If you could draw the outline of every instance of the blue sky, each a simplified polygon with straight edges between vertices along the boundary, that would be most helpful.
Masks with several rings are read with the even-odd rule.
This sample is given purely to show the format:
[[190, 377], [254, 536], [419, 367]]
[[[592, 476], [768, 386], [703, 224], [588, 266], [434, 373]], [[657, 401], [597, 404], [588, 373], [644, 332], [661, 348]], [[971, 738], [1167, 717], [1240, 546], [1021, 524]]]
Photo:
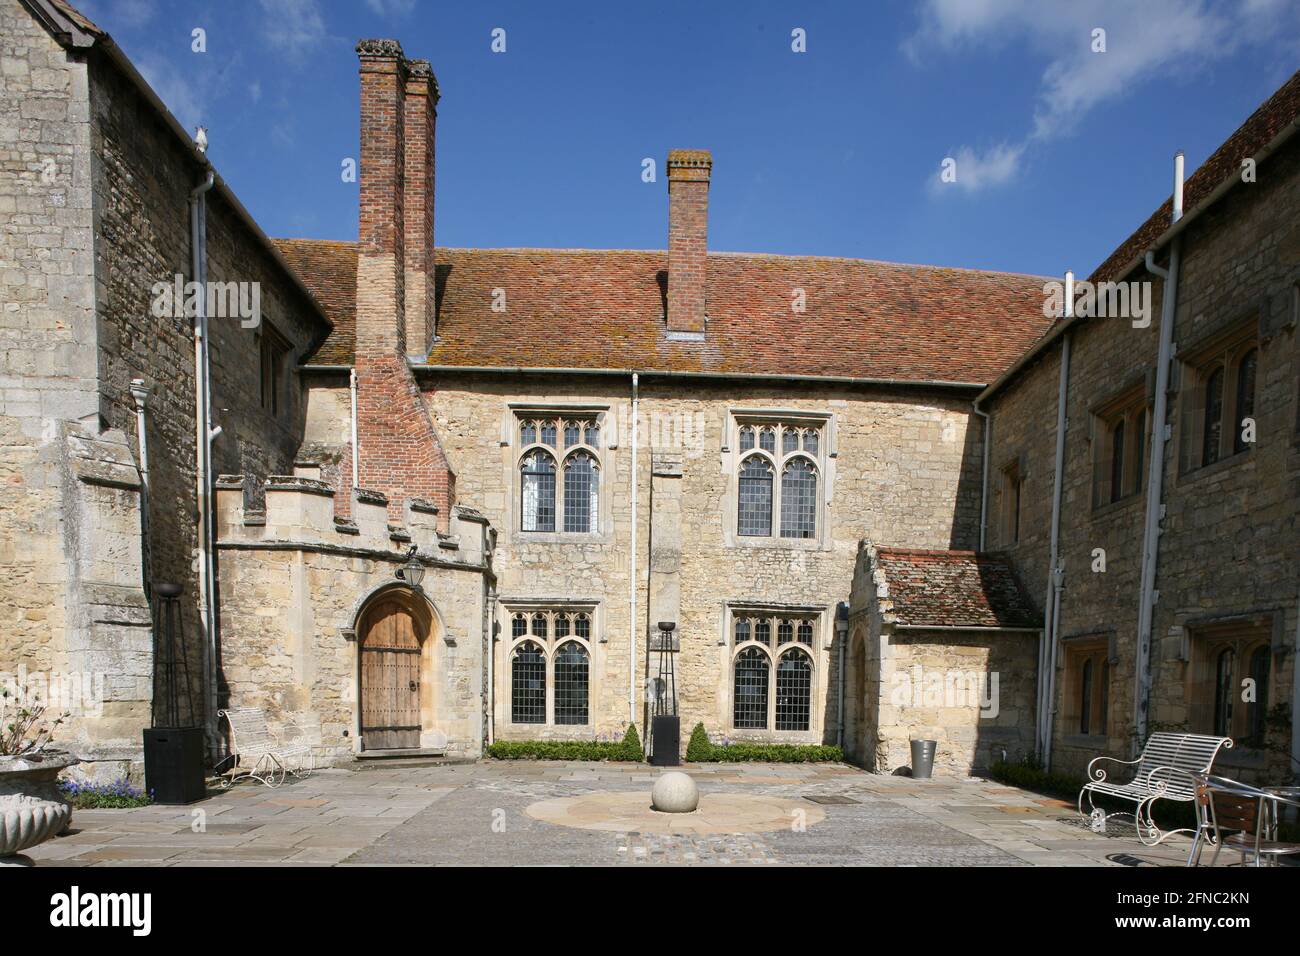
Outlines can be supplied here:
[[[710, 201], [710, 249], [843, 256], [1044, 274], [1090, 271], [1168, 195], [1175, 149], [1185, 149], [1189, 173], [1300, 65], [1300, 0], [945, 0], [819, 3], [591, 2], [452, 3], [429, 0], [82, 0], [78, 5], [113, 36], [184, 124], [207, 126], [212, 160], [269, 235], [355, 239], [358, 186], [341, 181], [341, 161], [358, 150], [357, 38], [398, 37], [407, 55], [431, 60], [442, 89], [437, 135], [436, 239], [441, 246], [663, 248], [668, 198], [661, 164], [670, 147], [711, 148], [715, 162]], [[641, 181], [644, 157], [657, 160], [658, 182]], [[957, 182], [940, 183], [941, 163], [955, 158]], [[505, 29], [506, 52], [491, 52], [493, 29]], [[191, 51], [195, 27], [206, 32], [206, 52]], [[794, 29], [806, 32], [806, 53], [791, 50]], [[1105, 30], [1105, 52], [1092, 51], [1097, 28]]]

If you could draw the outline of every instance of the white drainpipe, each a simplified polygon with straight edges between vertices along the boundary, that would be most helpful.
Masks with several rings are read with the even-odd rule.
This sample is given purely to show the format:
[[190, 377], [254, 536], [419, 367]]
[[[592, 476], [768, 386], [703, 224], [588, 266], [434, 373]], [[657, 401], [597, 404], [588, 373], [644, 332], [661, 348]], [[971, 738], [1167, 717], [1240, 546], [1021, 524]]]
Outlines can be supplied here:
[[141, 477], [141, 495], [140, 499], [142, 543], [142, 577], [146, 597], [151, 597], [152, 589], [151, 545], [149, 523], [149, 503], [150, 481], [148, 462], [146, 419], [146, 407], [149, 394], [149, 388], [142, 379], [132, 379], [130, 390], [136, 409], [136, 420], [139, 455], [139, 466]]
[[636, 706], [637, 636], [637, 550], [638, 495], [639, 405], [639, 374], [634, 372], [632, 376], [632, 440], [631, 465], [630, 606], [629, 695], [629, 722], [634, 725], [637, 721]]
[[[1071, 335], [1067, 331], [1062, 338], [1058, 392], [1057, 426], [1050, 535], [1048, 580], [1045, 600], [1044, 625], [1047, 630], [1045, 639], [1044, 670], [1040, 683], [1042, 706], [1039, 716], [1043, 727], [1041, 742], [1044, 768], [1050, 768], [1055, 696], [1055, 674], [1059, 640], [1060, 602], [1064, 578], [1059, 546], [1065, 443], [1068, 426], [1067, 405], [1071, 350]], [[1074, 276], [1072, 271], [1067, 271], [1065, 278], [1064, 303], [1064, 322], [1073, 317]]]
[[200, 288], [193, 328], [195, 353], [196, 453], [196, 490], [198, 510], [199, 583], [200, 587], [199, 613], [205, 644], [204, 677], [205, 708], [210, 749], [214, 756], [218, 754], [216, 674], [216, 631], [214, 589], [214, 565], [211, 545], [210, 498], [211, 428], [208, 335], [206, 308], [206, 211], [205, 193], [214, 185], [214, 172], [209, 168], [203, 182], [190, 192], [191, 244], [191, 275]]
[[[1181, 234], [1171, 240], [1168, 268], [1156, 266], [1152, 250], [1145, 254], [1146, 269], [1164, 282], [1151, 436], [1141, 574], [1141, 590], [1135, 666], [1134, 748], [1140, 748], [1147, 737], [1151, 683], [1150, 664], [1154, 611], [1159, 595], [1156, 584], [1159, 550], [1160, 523], [1164, 515], [1162, 495], [1167, 422], [1167, 398], [1170, 367], [1174, 351], [1173, 336], [1181, 254]], [[1175, 176], [1171, 219], [1174, 224], [1183, 217], [1183, 154], [1180, 150], [1175, 157]]]

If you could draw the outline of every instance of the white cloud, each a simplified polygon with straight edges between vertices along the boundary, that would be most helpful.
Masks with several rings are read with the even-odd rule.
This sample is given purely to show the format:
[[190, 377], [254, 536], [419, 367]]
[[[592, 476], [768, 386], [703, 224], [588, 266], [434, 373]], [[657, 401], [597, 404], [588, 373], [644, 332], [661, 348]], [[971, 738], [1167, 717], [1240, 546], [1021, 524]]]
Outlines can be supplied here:
[[941, 194], [946, 190], [969, 193], [1000, 185], [1013, 177], [1018, 170], [1021, 158], [1025, 148], [1024, 144], [1014, 144], [1002, 143], [980, 153], [965, 145], [951, 152], [950, 157], [955, 163], [953, 180], [949, 182], [943, 181], [940, 173], [936, 172], [931, 184], [933, 194]]
[[264, 15], [262, 35], [267, 44], [293, 60], [302, 60], [314, 50], [327, 36], [323, 14], [318, 0], [258, 0]]
[[[1000, 173], [1010, 155], [1015, 163], [1030, 144], [1069, 135], [1081, 119], [1104, 102], [1131, 94], [1154, 75], [1189, 74], [1251, 43], [1267, 42], [1286, 33], [1280, 21], [1300, 19], [1300, 0], [1142, 0], [1074, 0], [1068, 3], [1039, 0], [927, 0], [919, 30], [903, 44], [904, 52], [922, 68], [932, 57], [956, 50], [1022, 44], [1047, 63], [1040, 76], [1031, 127], [1020, 144], [978, 159]], [[1105, 52], [1093, 52], [1093, 30], [1105, 29]], [[1011, 177], [1009, 173], [1000, 180], [990, 175], [985, 181], [988, 186]]]

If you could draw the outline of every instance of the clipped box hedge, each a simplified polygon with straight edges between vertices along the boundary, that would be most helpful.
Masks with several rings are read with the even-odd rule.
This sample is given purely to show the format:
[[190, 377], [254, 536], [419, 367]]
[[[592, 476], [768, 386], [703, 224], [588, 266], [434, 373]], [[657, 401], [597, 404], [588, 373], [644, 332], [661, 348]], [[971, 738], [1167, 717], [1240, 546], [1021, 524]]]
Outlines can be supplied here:
[[494, 759], [516, 760], [632, 761], [641, 762], [644, 758], [643, 749], [634, 725], [629, 725], [622, 741], [613, 742], [605, 741], [562, 740], [496, 741], [487, 748], [486, 754]]
[[715, 744], [710, 742], [702, 723], [698, 723], [693, 730], [687, 747], [686, 758], [687, 762], [762, 762], [785, 763], [822, 762], [842, 762], [844, 758], [842, 747], [826, 745], [766, 744], [743, 743]]

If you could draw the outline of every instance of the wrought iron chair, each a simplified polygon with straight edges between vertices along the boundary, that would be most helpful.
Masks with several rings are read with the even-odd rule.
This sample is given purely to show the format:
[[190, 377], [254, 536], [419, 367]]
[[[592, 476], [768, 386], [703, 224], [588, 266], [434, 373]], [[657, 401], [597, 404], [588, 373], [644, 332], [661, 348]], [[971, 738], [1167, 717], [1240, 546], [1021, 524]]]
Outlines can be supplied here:
[[[225, 717], [230, 728], [231, 754], [227, 759], [233, 761], [238, 757], [239, 765], [231, 767], [231, 772], [221, 783], [222, 789], [227, 789], [240, 779], [249, 778], [255, 779], [271, 788], [281, 786], [289, 773], [298, 778], [309, 776], [314, 770], [314, 754], [305, 733], [295, 725], [286, 725], [286, 736], [282, 739], [270, 730], [265, 714], [258, 707], [244, 707], [218, 711], [219, 716]], [[243, 765], [245, 760], [249, 762], [246, 770]]]
[[[1078, 810], [1084, 818], [1091, 819], [1094, 812], [1102, 812], [1092, 803], [1095, 794], [1135, 803], [1133, 812], [1103, 814], [1105, 819], [1114, 816], [1133, 816], [1140, 842], [1148, 846], [1154, 846], [1178, 832], [1196, 836], [1204, 829], [1199, 818], [1197, 830], [1183, 828], [1162, 832], [1151, 817], [1154, 802], [1161, 799], [1179, 802], [1193, 802], [1196, 798], [1197, 775], [1208, 774], [1220, 749], [1232, 748], [1231, 738], [1206, 735], [1160, 732], [1151, 735], [1138, 759], [1127, 761], [1101, 755], [1089, 763], [1084, 784], [1078, 798]], [[1102, 761], [1137, 768], [1133, 779], [1122, 783], [1108, 779], [1108, 770], [1097, 766]], [[1087, 810], [1082, 806], [1086, 795], [1089, 805]]]
[[1209, 865], [1216, 864], [1221, 851], [1226, 847], [1241, 854], [1240, 865], [1245, 866], [1248, 855], [1253, 854], [1255, 866], [1261, 866], [1266, 858], [1274, 866], [1282, 855], [1300, 854], [1300, 844], [1277, 841], [1276, 835], [1279, 812], [1282, 806], [1300, 807], [1300, 797], [1257, 788], [1231, 779], [1206, 774], [1199, 777], [1196, 790], [1198, 807], [1203, 824], [1189, 857], [1189, 865], [1198, 866], [1206, 843], [1212, 843], [1216, 849]]

